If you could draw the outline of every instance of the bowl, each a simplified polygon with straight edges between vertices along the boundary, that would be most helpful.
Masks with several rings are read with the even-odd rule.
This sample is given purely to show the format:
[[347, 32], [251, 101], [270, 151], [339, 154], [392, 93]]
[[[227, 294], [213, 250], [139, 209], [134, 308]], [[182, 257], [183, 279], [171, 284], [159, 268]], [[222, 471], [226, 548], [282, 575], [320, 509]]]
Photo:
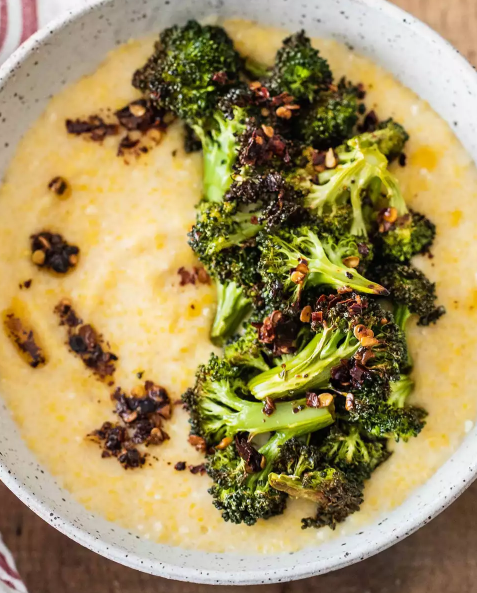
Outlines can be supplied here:
[[[4, 172], [18, 142], [31, 123], [40, 115], [51, 96], [68, 83], [95, 69], [108, 51], [116, 45], [191, 18], [202, 19], [215, 15], [222, 17], [241, 17], [293, 30], [305, 28], [310, 35], [334, 38], [351, 46], [384, 67], [428, 102], [451, 126], [473, 159], [477, 162], [477, 75], [468, 63], [446, 42], [429, 28], [401, 10], [381, 0], [302, 0], [298, 6], [287, 0], [195, 0], [135, 0], [102, 0], [89, 7], [72, 12], [40, 31], [24, 44], [0, 69], [0, 173]], [[451, 503], [477, 476], [477, 428], [473, 428], [453, 456], [399, 507], [360, 531], [299, 552], [265, 556], [209, 553], [179, 548], [147, 541], [91, 513], [73, 499], [37, 462], [21, 437], [0, 395], [0, 478], [24, 503], [54, 527], [86, 547], [113, 560], [136, 569], [171, 579], [213, 584], [253, 584], [288, 581], [324, 573], [354, 563], [385, 549], [424, 525]]]

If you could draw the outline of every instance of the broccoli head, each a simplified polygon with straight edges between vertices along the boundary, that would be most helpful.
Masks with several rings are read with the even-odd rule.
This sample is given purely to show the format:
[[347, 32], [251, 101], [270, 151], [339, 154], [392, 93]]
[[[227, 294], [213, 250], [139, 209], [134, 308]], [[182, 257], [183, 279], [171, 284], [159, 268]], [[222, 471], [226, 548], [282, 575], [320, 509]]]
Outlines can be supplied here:
[[220, 204], [210, 203], [204, 203], [200, 205], [197, 214], [196, 222], [189, 234], [189, 244], [197, 255], [204, 265], [208, 266], [210, 257], [223, 250], [233, 247], [240, 246], [254, 238], [263, 227], [260, 223], [256, 212], [245, 211], [241, 210], [236, 202], [227, 201]]
[[359, 482], [369, 479], [373, 471], [382, 463], [388, 459], [391, 453], [387, 449], [387, 440], [377, 438], [367, 433], [357, 424], [340, 420], [330, 428], [328, 433], [319, 446], [320, 455], [325, 462], [341, 470], [348, 476]]
[[283, 433], [275, 433], [264, 446], [257, 451], [251, 446], [247, 447], [243, 444], [243, 440], [239, 438], [222, 451], [217, 450], [209, 460], [207, 467], [208, 474], [215, 481], [209, 492], [213, 498], [213, 504], [222, 514], [223, 520], [238, 524], [254, 525], [258, 519], [266, 519], [283, 513], [286, 506], [286, 494], [272, 488], [269, 484], [268, 477], [275, 461], [279, 454], [280, 448], [287, 438]]
[[391, 118], [385, 121], [380, 122], [375, 130], [371, 132], [366, 132], [358, 136], [359, 143], [362, 147], [373, 146], [377, 146], [380, 152], [385, 155], [389, 162], [391, 162], [400, 156], [403, 151], [409, 136], [403, 126], [396, 122]]
[[143, 67], [136, 71], [133, 78], [133, 85], [162, 107], [174, 113], [189, 123], [195, 123], [213, 114], [220, 98], [238, 80], [241, 64], [240, 56], [235, 50], [232, 41], [222, 27], [203, 25], [191, 20], [185, 26], [174, 26], [164, 30], [161, 34], [154, 53]]
[[[436, 310], [436, 297], [435, 283], [433, 283], [426, 277], [424, 273], [410, 264], [386, 263], [388, 264], [378, 265], [373, 272], [373, 277], [378, 278], [390, 292], [393, 302], [399, 306], [399, 318], [403, 327], [405, 326], [408, 316], [403, 309], [407, 308], [409, 314], [413, 314], [418, 315], [420, 319], [424, 320], [424, 325], [429, 317], [433, 315]], [[443, 313], [441, 306], [438, 309]]]
[[409, 375], [401, 374], [398, 380], [390, 382], [390, 391], [389, 396], [387, 401], [391, 405], [396, 408], [404, 408], [408, 398], [411, 394], [414, 389], [414, 382]]
[[304, 100], [313, 101], [321, 91], [327, 88], [332, 83], [332, 74], [327, 61], [319, 55], [319, 51], [312, 47], [310, 39], [302, 31], [285, 39], [282, 46], [277, 53], [274, 67], [271, 73], [269, 84], [271, 91], [275, 94], [286, 92], [293, 96], [298, 100]]
[[296, 439], [292, 439], [283, 445], [274, 471], [269, 476], [269, 483], [275, 489], [286, 493], [295, 498], [304, 498], [317, 503], [317, 512], [315, 517], [302, 520], [303, 528], [328, 526], [333, 529], [348, 516], [358, 510], [363, 500], [362, 495], [363, 491], [362, 484], [348, 478], [345, 473], [336, 468], [324, 464], [319, 449], [315, 446], [302, 443]]
[[263, 345], [259, 342], [257, 329], [248, 323], [243, 334], [232, 339], [225, 347], [224, 357], [231, 365], [243, 368], [246, 372], [255, 371], [264, 371], [269, 370], [270, 366], [265, 358], [264, 353]]
[[385, 261], [392, 261], [404, 263], [408, 263], [413, 256], [425, 252], [432, 244], [434, 240], [436, 232], [435, 226], [428, 218], [421, 214], [412, 210], [408, 211], [399, 210], [392, 206], [389, 208], [384, 208], [379, 212], [378, 217], [379, 227], [378, 240], [381, 258]]
[[352, 209], [351, 234], [363, 240], [367, 239], [370, 223], [363, 208], [363, 198], [368, 197], [373, 207], [372, 198], [381, 191], [381, 186], [385, 187], [385, 194], [393, 204], [399, 205], [400, 210], [407, 214], [407, 209], [396, 182], [391, 174], [387, 170], [387, 158], [374, 146], [363, 148], [352, 140], [348, 144], [352, 150], [338, 153], [340, 159], [339, 163], [335, 168], [327, 170], [318, 175], [318, 185], [302, 172], [298, 171], [295, 180], [295, 186], [305, 192], [304, 205], [317, 215], [322, 216], [327, 213], [333, 214], [346, 205], [350, 205]]
[[353, 131], [358, 119], [358, 104], [357, 89], [342, 81], [336, 90], [330, 90], [321, 93], [316, 101], [305, 111], [303, 117], [298, 118], [297, 125], [299, 134], [306, 144], [310, 145], [319, 150], [325, 150], [339, 145], [353, 135]]
[[413, 437], [417, 436], [425, 425], [426, 412], [421, 408], [413, 406], [395, 407], [395, 401], [391, 399], [391, 390], [388, 381], [379, 376], [374, 376], [362, 380], [359, 385], [350, 389], [352, 400], [347, 399], [348, 403], [349, 421], [358, 423], [368, 433], [379, 438], [393, 438], [397, 441], [402, 440], [406, 441]]
[[283, 287], [282, 294], [278, 295], [281, 300], [286, 300], [293, 306], [299, 304], [302, 293], [309, 288], [320, 286], [327, 286], [337, 289], [350, 289], [365, 293], [384, 295], [388, 294], [386, 289], [360, 275], [354, 267], [360, 264], [359, 245], [353, 236], [344, 236], [337, 244], [330, 235], [318, 236], [311, 227], [303, 225], [290, 231], [282, 231], [272, 235], [260, 235], [258, 239], [261, 254], [260, 269], [265, 286], [267, 297], [272, 294], [273, 288], [278, 284]]
[[[243, 433], [235, 436], [235, 442], [223, 451], [217, 450], [208, 462], [208, 472], [215, 483], [209, 491], [213, 497], [216, 508], [222, 511], [222, 517], [227, 521], [252, 525], [260, 518], [265, 519], [283, 512], [286, 502], [286, 493], [274, 488], [271, 484], [269, 478], [279, 459], [284, 445], [290, 440], [321, 429], [326, 426], [320, 418], [314, 423], [298, 423], [284, 430], [277, 432], [257, 451]], [[304, 410], [296, 413], [299, 417]]]

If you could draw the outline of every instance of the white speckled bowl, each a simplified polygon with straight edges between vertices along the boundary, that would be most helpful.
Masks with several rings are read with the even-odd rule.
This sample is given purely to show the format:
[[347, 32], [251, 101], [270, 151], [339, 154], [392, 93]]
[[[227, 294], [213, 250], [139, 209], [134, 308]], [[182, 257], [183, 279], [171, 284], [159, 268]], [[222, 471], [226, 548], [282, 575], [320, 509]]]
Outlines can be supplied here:
[[[93, 70], [112, 46], [192, 17], [202, 19], [211, 15], [238, 16], [294, 30], [304, 27], [309, 34], [335, 38], [352, 46], [386, 68], [426, 100], [449, 124], [477, 162], [477, 75], [466, 61], [437, 34], [409, 15], [381, 0], [160, 0], [103, 0], [88, 8], [71, 14], [42, 30], [18, 50], [0, 70], [0, 171], [4, 171], [19, 139], [44, 108], [49, 98], [66, 84]], [[477, 468], [477, 429], [473, 429], [455, 454], [425, 485], [413, 493], [404, 504], [376, 523], [368, 526], [361, 531], [297, 553], [267, 556], [247, 556], [207, 553], [148, 542], [85, 510], [41, 468], [20, 437], [18, 430], [0, 399], [0, 478], [28, 506], [52, 525], [83, 545], [111, 559], [137, 569], [169, 578], [214, 584], [249, 584], [287, 581], [324, 573], [363, 559], [386, 548], [425, 524], [454, 500], [475, 479]]]

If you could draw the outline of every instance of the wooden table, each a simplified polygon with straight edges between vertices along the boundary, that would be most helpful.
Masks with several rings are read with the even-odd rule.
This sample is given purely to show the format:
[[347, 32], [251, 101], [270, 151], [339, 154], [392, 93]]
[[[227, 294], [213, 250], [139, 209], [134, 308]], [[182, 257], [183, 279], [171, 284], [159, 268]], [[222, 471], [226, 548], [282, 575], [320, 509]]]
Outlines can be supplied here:
[[[329, 590], [339, 593], [469, 593], [477, 590], [477, 482], [453, 506], [423, 529], [399, 544], [373, 558], [335, 573], [298, 582], [248, 588], [261, 593], [300, 593], [308, 590], [325, 591]], [[40, 520], [4, 487], [0, 484], [0, 531], [15, 557], [20, 571], [31, 593], [193, 593], [212, 592], [212, 587], [172, 582], [140, 573], [113, 563], [79, 546]], [[396, 0], [396, 3], [428, 23], [456, 46], [472, 62], [477, 66], [477, 0]], [[240, 590], [236, 586], [226, 591]]]

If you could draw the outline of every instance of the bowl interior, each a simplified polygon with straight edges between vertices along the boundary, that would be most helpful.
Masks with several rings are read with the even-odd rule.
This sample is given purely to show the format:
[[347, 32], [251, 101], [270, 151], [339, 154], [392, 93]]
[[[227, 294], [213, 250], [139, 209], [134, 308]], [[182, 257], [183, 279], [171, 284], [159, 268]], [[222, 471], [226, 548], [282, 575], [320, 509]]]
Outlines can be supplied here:
[[[298, 6], [289, 0], [242, 0], [239, 8], [234, 0], [136, 0], [112, 0], [102, 2], [44, 30], [27, 43], [5, 64], [0, 73], [0, 175], [4, 172], [17, 143], [29, 126], [41, 113], [50, 97], [68, 83], [95, 69], [108, 50], [128, 40], [192, 18], [201, 19], [215, 15], [226, 17], [238, 16], [293, 30], [305, 28], [310, 35], [334, 38], [351, 46], [383, 66], [427, 101], [453, 128], [473, 159], [477, 162], [477, 77], [470, 66], [445, 42], [429, 29], [405, 13], [379, 0], [302, 0]], [[0, 397], [0, 478], [29, 506], [51, 524], [82, 544], [116, 561], [147, 572], [176, 579], [210, 583], [247, 584], [291, 580], [325, 572], [364, 558], [394, 543], [428, 521], [451, 502], [474, 478], [477, 461], [477, 430], [473, 429], [454, 456], [421, 488], [382, 520], [344, 538], [338, 538], [320, 546], [319, 553], [313, 547], [296, 553], [268, 556], [247, 556], [207, 553], [176, 548], [147, 541], [85, 510], [44, 471], [27, 448]]]

